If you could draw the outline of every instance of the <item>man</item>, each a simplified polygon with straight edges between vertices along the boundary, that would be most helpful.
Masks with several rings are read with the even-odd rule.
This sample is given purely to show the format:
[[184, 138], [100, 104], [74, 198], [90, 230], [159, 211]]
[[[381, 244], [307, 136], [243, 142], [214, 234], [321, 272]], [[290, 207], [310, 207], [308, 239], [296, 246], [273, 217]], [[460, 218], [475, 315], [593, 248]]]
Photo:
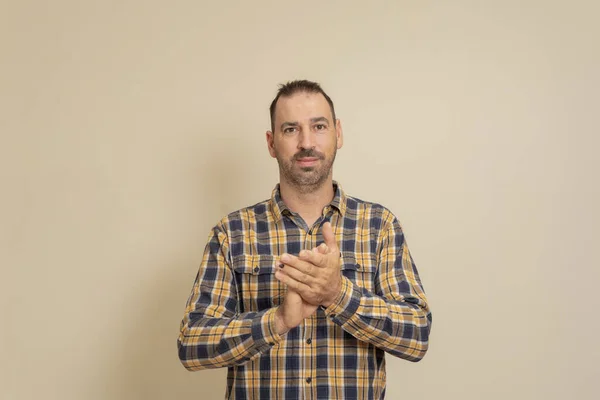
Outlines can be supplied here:
[[431, 317], [424, 292], [398, 220], [384, 207], [348, 196], [332, 178], [332, 168], [336, 153], [343, 145], [342, 123], [336, 119], [333, 102], [317, 83], [301, 80], [282, 85], [271, 105], [271, 130], [266, 132], [268, 151], [279, 163], [280, 181], [270, 199], [230, 214], [213, 228], [185, 312], [178, 341], [180, 360], [188, 370], [228, 367], [226, 399], [379, 399], [384, 397], [386, 380], [384, 352], [412, 361], [419, 361], [427, 351]]

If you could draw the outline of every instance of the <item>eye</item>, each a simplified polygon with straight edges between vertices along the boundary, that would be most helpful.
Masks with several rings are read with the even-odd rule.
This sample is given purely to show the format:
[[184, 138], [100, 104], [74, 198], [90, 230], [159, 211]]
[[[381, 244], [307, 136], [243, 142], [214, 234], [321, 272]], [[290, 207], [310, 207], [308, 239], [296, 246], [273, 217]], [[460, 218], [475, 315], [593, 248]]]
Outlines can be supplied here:
[[286, 134], [290, 134], [295, 132], [296, 131], [296, 127], [286, 127], [288, 128], [284, 128], [283, 133]]
[[324, 124], [317, 124], [316, 126], [315, 124], [315, 128], [318, 132], [319, 130], [323, 130], [327, 129], [327, 126]]

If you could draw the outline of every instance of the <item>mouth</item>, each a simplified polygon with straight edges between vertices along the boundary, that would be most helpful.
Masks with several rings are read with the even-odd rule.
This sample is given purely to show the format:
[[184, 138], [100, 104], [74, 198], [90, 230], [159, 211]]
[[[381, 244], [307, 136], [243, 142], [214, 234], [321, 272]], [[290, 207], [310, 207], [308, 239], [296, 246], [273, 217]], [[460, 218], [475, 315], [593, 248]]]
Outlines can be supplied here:
[[304, 158], [299, 158], [295, 161], [302, 167], [307, 167], [315, 165], [318, 161], [319, 159], [315, 157], [302, 157]]

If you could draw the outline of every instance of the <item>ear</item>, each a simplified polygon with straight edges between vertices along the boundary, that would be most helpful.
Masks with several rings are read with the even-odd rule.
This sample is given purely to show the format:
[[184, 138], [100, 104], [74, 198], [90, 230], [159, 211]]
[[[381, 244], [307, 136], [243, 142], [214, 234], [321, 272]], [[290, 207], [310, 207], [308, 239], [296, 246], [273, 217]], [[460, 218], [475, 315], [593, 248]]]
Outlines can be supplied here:
[[336, 127], [337, 145], [337, 149], [341, 149], [343, 145], [343, 132], [342, 125], [340, 119], [336, 119]]
[[268, 147], [269, 152], [271, 156], [271, 157], [276, 158], [276, 155], [274, 147], [274, 134], [270, 131], [266, 131], [266, 139]]

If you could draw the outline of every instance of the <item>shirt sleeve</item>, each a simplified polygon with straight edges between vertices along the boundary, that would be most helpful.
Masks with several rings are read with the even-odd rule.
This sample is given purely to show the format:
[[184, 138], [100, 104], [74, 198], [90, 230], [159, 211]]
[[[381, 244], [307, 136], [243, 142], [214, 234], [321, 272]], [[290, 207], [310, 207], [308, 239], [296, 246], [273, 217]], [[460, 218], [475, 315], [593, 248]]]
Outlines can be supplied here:
[[250, 360], [263, 353], [270, 351], [271, 347], [277, 345], [281, 340], [275, 329], [275, 308], [258, 312], [237, 313], [238, 301], [234, 274], [228, 261], [228, 238], [219, 224], [212, 231], [205, 249], [202, 261], [190, 295], [180, 327], [180, 333], [177, 341], [179, 357], [184, 367], [191, 371], [212, 368], [216, 368], [241, 364]]
[[372, 344], [395, 356], [412, 361], [420, 361], [427, 352], [432, 318], [418, 273], [407, 246], [402, 229], [397, 219], [394, 216], [382, 236], [378, 267], [375, 277], [377, 293], [369, 292], [342, 275], [342, 289], [335, 302], [324, 310], [330, 319], [358, 339]]

